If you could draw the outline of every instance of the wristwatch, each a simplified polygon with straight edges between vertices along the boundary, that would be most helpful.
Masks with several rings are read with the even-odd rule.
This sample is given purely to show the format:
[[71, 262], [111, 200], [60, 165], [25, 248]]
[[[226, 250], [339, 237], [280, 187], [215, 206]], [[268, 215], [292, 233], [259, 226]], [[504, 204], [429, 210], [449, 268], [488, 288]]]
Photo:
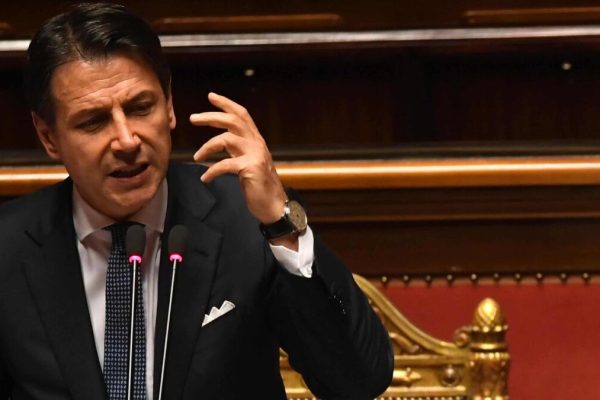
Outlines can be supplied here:
[[306, 230], [307, 224], [307, 216], [302, 206], [296, 200], [286, 200], [284, 207], [284, 212], [282, 217], [277, 221], [271, 224], [260, 224], [260, 229], [265, 238], [269, 240], [281, 237], [293, 233], [302, 233]]

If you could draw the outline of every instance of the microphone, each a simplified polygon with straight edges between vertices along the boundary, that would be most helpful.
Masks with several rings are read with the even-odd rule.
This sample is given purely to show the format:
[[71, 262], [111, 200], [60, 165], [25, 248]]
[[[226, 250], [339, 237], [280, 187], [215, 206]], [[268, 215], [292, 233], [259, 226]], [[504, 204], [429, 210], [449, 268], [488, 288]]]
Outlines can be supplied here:
[[183, 258], [182, 256], [184, 251], [188, 234], [188, 229], [183, 225], [177, 225], [171, 229], [169, 236], [169, 245], [168, 249], [169, 253], [169, 258], [171, 262], [177, 261], [177, 262], [181, 263]]
[[138, 267], [142, 262], [146, 239], [145, 231], [143, 226], [135, 223], [127, 228], [125, 241], [127, 257], [129, 262], [132, 266], [131, 307], [129, 343], [129, 356], [128, 373], [127, 396], [127, 400], [131, 399], [132, 370], [133, 356], [135, 312], [136, 298], [136, 287]]
[[167, 351], [169, 336], [171, 314], [175, 279], [177, 265], [182, 263], [184, 251], [188, 234], [188, 229], [183, 225], [176, 225], [171, 230], [169, 234], [168, 247], [169, 260], [172, 264], [172, 273], [170, 290], [165, 339], [162, 362], [160, 382], [158, 399], [162, 400], [163, 385]]
[[142, 263], [142, 258], [145, 247], [146, 236], [144, 228], [142, 225], [135, 224], [130, 226], [129, 226], [126, 232], [126, 250], [128, 257], [129, 262], [132, 263], [136, 262], [138, 264]]

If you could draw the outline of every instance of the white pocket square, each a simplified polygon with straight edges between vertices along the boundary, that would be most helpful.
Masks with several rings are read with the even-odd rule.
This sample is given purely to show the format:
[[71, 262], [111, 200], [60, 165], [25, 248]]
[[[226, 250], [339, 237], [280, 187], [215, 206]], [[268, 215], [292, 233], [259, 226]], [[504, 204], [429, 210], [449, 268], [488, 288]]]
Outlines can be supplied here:
[[222, 316], [235, 308], [235, 306], [231, 301], [225, 300], [220, 308], [212, 307], [208, 315], [206, 313], [203, 321], [202, 326], [203, 327], [209, 323]]

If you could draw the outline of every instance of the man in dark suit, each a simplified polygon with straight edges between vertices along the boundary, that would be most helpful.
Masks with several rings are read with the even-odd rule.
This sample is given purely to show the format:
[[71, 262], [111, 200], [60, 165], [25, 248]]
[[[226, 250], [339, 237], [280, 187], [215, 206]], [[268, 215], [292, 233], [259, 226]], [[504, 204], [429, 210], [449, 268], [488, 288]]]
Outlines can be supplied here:
[[206, 142], [193, 157], [197, 162], [223, 149], [231, 156], [209, 167], [170, 164], [170, 130], [176, 126], [170, 91], [170, 75], [157, 38], [144, 21], [117, 5], [82, 4], [46, 22], [33, 39], [28, 52], [26, 87], [36, 131], [49, 156], [64, 163], [70, 179], [6, 205], [0, 211], [0, 399], [124, 399], [106, 362], [110, 353], [107, 269], [116, 238], [106, 228], [127, 220], [143, 224], [147, 240], [141, 272], [143, 363], [134, 362], [135, 398], [159, 398], [171, 274], [165, 237], [175, 224], [190, 228], [183, 263], [176, 280], [162, 399], [193, 399], [286, 398], [279, 371], [279, 346], [287, 350], [291, 362], [319, 398], [369, 399], [384, 391], [390, 381], [393, 363], [389, 337], [345, 267], [326, 249], [307, 227], [301, 206], [288, 197], [279, 180], [264, 140], [245, 109], [227, 98], [211, 93], [208, 100], [222, 111], [191, 115], [192, 124], [223, 128], [226, 132]]

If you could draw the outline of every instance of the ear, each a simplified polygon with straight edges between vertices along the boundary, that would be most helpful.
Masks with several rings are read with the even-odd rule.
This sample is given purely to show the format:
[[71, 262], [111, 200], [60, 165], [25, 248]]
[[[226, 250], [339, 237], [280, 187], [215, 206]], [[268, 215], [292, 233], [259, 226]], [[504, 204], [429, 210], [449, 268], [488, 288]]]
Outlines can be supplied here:
[[176, 119], [173, 106], [172, 99], [172, 94], [170, 91], [167, 100], [167, 110], [169, 122], [170, 129], [173, 130], [176, 126]]
[[34, 126], [38, 137], [45, 149], [49, 157], [55, 160], [61, 161], [60, 153], [56, 144], [56, 138], [54, 133], [52, 129], [49, 124], [36, 113], [32, 112], [31, 114]]

